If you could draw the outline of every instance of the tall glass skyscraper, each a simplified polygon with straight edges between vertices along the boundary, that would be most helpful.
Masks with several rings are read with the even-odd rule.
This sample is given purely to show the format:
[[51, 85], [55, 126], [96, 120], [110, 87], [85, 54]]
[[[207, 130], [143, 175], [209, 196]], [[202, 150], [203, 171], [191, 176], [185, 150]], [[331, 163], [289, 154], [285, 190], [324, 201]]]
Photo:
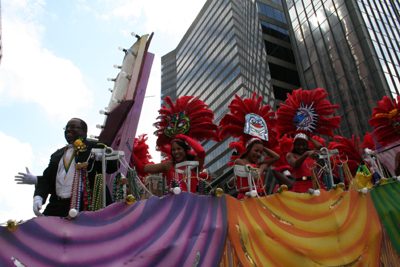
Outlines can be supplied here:
[[[250, 97], [253, 92], [263, 96], [264, 105], [269, 104], [274, 108], [275, 103], [274, 90], [285, 89], [296, 89], [300, 86], [297, 76], [293, 53], [290, 48], [290, 40], [282, 5], [278, 0], [268, 1], [270, 5], [248, 0], [208, 0], [196, 18], [175, 50], [162, 57], [162, 97], [169, 95], [173, 99], [179, 96], [188, 95], [199, 96], [214, 112], [216, 125], [228, 111], [228, 106], [236, 93], [243, 98]], [[216, 177], [223, 175], [229, 168], [227, 164], [232, 154], [229, 144], [233, 139], [229, 138], [218, 143], [211, 141], [202, 144], [207, 153], [206, 160], [206, 167]], [[263, 18], [261, 27], [259, 17]], [[296, 74], [293, 82], [293, 73]], [[263, 37], [270, 40], [266, 42]], [[266, 64], [270, 60], [271, 65]]]
[[261, 25], [263, 36], [263, 40], [267, 56], [266, 66], [269, 71], [269, 79], [275, 99], [275, 103], [272, 107], [275, 111], [280, 103], [285, 101], [288, 93], [300, 87], [300, 82], [298, 74], [294, 55], [292, 49], [292, 45], [286, 18], [281, 0], [274, 0], [272, 1], [266, 0], [257, 1], [259, 21]]
[[306, 89], [325, 88], [328, 92], [331, 103], [342, 105], [335, 115], [342, 116], [341, 128], [336, 133], [349, 138], [354, 134], [358, 138], [373, 130], [368, 122], [371, 117], [373, 107], [385, 96], [399, 95], [400, 89], [400, 51], [399, 47], [400, 39], [400, 5], [398, 1], [388, 0], [287, 0], [284, 6], [290, 27], [296, 61], [302, 87]]

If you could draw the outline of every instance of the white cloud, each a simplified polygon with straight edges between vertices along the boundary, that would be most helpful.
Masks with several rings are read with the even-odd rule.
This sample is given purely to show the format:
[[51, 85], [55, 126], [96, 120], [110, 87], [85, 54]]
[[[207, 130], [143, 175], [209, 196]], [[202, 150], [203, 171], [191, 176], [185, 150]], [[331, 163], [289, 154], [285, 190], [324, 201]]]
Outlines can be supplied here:
[[2, 0], [1, 3], [3, 8], [2, 9], [3, 17], [6, 13], [8, 17], [9, 16], [20, 16], [27, 20], [32, 21], [33, 21], [42, 16], [44, 12], [44, 7], [46, 4], [45, 0]]
[[113, 3], [109, 7], [113, 6], [115, 7], [105, 11], [108, 14], [104, 15], [109, 19], [111, 17], [122, 17], [127, 21], [131, 22], [133, 18], [141, 18], [141, 24], [145, 25], [146, 29], [146, 32], [160, 32], [179, 36], [176, 37], [181, 38], [195, 18], [206, 1], [204, 0], [193, 0], [189, 1], [185, 0], [179, 0], [161, 1], [157, 0], [137, 1], [123, 0], [117, 1], [113, 0], [110, 2], [109, 0], [105, 3]]
[[[35, 16], [42, 14], [41, 8], [43, 1], [37, 1], [28, 4], [23, 1], [18, 1], [19, 5], [14, 5], [14, 2], [6, 2], [14, 12], [7, 12], [3, 13], [3, 54], [0, 72], [0, 105], [12, 104], [16, 102], [31, 103], [35, 103], [41, 106], [49, 117], [54, 119], [65, 120], [70, 118], [71, 114], [83, 114], [92, 107], [93, 98], [92, 93], [86, 86], [83, 81], [83, 76], [80, 70], [70, 61], [56, 56], [51, 52], [42, 46], [41, 39], [46, 29], [37, 21]], [[81, 99], [85, 99], [85, 101], [77, 101], [77, 96]], [[59, 101], [61, 94], [63, 101]]]
[[6, 135], [0, 131], [0, 146], [3, 152], [0, 155], [0, 162], [7, 163], [7, 166], [2, 166], [1, 175], [2, 182], [0, 189], [0, 223], [3, 223], [9, 219], [19, 220], [23, 219], [25, 220], [34, 217], [32, 209], [33, 200], [34, 186], [30, 185], [17, 185], [13, 177], [19, 173], [17, 172], [26, 172], [25, 167], [33, 166], [34, 158], [31, 146], [29, 144], [20, 142], [16, 139]]
[[145, 1], [140, 1], [140, 3], [139, 3], [132, 1], [122, 1], [121, 5], [117, 7], [112, 10], [112, 14], [117, 17], [123, 17], [126, 19], [127, 19], [133, 16], [134, 17], [140, 17], [142, 14], [142, 9], [141, 5], [143, 5]]
[[146, 27], [148, 32], [154, 31], [155, 32], [162, 31], [160, 32], [176, 35], [178, 35], [178, 38], [182, 38], [183, 34], [187, 31], [190, 25], [193, 21], [204, 4], [206, 2], [203, 0], [199, 1], [176, 0], [172, 1], [158, 1], [152, 0], [150, 1], [144, 1], [144, 12], [147, 18]]

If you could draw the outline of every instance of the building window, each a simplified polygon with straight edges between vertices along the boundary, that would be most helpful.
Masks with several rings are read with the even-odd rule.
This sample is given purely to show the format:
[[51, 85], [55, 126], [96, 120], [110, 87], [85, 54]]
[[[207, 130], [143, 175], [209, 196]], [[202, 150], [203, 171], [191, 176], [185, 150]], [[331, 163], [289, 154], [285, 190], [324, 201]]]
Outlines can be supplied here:
[[271, 75], [271, 78], [297, 86], [301, 87], [299, 77], [297, 71], [286, 68], [269, 62], [269, 66]]
[[274, 25], [270, 23], [260, 20], [263, 33], [285, 41], [290, 43], [289, 33], [290, 32], [280, 27]]
[[281, 87], [273, 85], [273, 89], [275, 97], [275, 99], [279, 100], [284, 101], [287, 99], [287, 95], [288, 93], [291, 94], [292, 92], [293, 91], [282, 87]]
[[275, 57], [291, 63], [294, 64], [295, 64], [295, 60], [293, 52], [289, 49], [278, 45], [274, 43], [266, 41], [264, 41], [266, 49], [267, 55]]
[[281, 11], [265, 4], [258, 2], [257, 1], [258, 7], [258, 12], [261, 13], [261, 14], [276, 20], [285, 24], [286, 24], [286, 19], [284, 14], [285, 13]]

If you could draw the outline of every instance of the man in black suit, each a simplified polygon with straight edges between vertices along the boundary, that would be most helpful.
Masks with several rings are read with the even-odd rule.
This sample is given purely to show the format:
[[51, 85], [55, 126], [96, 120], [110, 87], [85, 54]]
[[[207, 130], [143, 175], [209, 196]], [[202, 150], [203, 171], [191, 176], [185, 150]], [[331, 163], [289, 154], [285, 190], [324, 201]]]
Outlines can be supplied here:
[[[67, 217], [71, 206], [71, 195], [75, 171], [87, 162], [86, 169], [88, 173], [90, 192], [91, 194], [94, 186], [95, 175], [102, 173], [102, 166], [101, 161], [97, 160], [100, 155], [91, 155], [92, 148], [104, 148], [104, 145], [94, 141], [90, 141], [86, 139], [87, 135], [87, 125], [83, 120], [76, 118], [72, 118], [66, 125], [64, 134], [67, 141], [68, 145], [52, 154], [50, 160], [49, 165], [43, 173], [43, 176], [39, 176], [34, 195], [34, 201], [33, 208], [34, 212], [37, 216], [41, 216], [40, 210], [45, 202], [49, 194], [51, 195], [50, 200], [43, 214], [49, 216]], [[106, 173], [112, 173], [117, 171], [117, 160], [107, 162]], [[112, 201], [108, 188], [106, 188], [106, 204], [109, 205]], [[73, 143], [80, 138], [83, 143], [83, 147], [77, 148]], [[80, 211], [83, 211], [83, 201], [81, 201]]]

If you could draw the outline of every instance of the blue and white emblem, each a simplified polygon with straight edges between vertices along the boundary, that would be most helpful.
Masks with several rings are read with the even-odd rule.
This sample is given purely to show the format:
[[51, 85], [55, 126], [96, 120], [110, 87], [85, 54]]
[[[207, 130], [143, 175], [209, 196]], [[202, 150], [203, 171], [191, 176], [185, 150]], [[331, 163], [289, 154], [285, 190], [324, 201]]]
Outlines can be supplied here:
[[258, 137], [263, 140], [268, 141], [268, 129], [266, 124], [263, 118], [260, 116], [256, 114], [252, 113], [245, 115], [245, 121], [244, 133], [249, 134], [249, 135]]
[[303, 106], [303, 103], [300, 104], [300, 108], [298, 108], [294, 117], [293, 123], [297, 128], [297, 130], [304, 130], [313, 133], [317, 126], [318, 120], [318, 114], [316, 114], [314, 108], [312, 108], [314, 102], [309, 106], [311, 107]]

